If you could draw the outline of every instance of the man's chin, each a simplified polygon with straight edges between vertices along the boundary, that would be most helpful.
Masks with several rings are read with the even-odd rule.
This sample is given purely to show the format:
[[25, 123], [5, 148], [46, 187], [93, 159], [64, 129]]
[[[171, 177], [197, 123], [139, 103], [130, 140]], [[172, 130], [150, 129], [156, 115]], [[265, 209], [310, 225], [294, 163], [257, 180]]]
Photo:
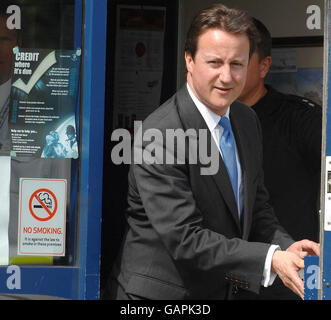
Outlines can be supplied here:
[[206, 105], [211, 111], [218, 115], [223, 116], [226, 112], [228, 108], [231, 104], [230, 101], [228, 104], [223, 102], [221, 103], [215, 103]]

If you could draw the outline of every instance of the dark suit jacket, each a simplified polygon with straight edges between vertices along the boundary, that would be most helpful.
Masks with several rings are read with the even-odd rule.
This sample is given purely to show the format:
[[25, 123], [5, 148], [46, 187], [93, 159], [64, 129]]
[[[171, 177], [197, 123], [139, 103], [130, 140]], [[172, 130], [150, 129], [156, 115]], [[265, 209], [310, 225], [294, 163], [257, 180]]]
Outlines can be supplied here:
[[[270, 193], [270, 202], [280, 223], [295, 240], [308, 239], [319, 242], [319, 198], [321, 171], [322, 108], [306, 98], [279, 92], [267, 85], [268, 93], [252, 107], [260, 120], [263, 137], [263, 150], [265, 185]], [[277, 279], [272, 286], [262, 289], [258, 299], [301, 299]]]
[[[227, 299], [233, 288], [241, 288], [257, 293], [260, 288], [266, 255], [271, 242], [279, 244], [284, 249], [294, 242], [280, 226], [268, 202], [268, 194], [263, 183], [261, 134], [260, 126], [254, 111], [238, 102], [231, 104], [230, 117], [236, 139], [243, 175], [244, 197], [244, 211], [240, 222], [230, 181], [225, 166], [219, 154], [219, 171], [213, 175], [201, 175], [202, 164], [132, 164], [129, 174], [129, 183], [127, 220], [128, 226], [120, 253], [114, 267], [113, 275], [128, 294], [150, 299]], [[212, 138], [204, 120], [184, 87], [146, 119], [143, 124], [143, 132], [149, 129], [156, 128], [166, 135], [166, 129], [207, 129], [209, 142]], [[148, 146], [149, 142], [144, 142], [143, 147]]]
[[263, 136], [263, 151], [265, 183], [270, 194], [270, 201], [281, 224], [295, 240], [308, 239], [319, 242], [319, 199], [321, 168], [322, 112], [322, 108], [306, 98], [281, 93], [267, 85], [268, 93], [252, 107], [260, 120]]

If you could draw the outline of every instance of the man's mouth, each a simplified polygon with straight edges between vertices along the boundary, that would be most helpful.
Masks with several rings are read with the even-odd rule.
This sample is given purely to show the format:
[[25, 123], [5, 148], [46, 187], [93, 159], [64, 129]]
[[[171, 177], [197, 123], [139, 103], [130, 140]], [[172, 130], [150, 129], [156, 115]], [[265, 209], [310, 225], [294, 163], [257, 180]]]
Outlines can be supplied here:
[[232, 88], [217, 87], [214, 88], [220, 93], [223, 94], [225, 94], [231, 91]]

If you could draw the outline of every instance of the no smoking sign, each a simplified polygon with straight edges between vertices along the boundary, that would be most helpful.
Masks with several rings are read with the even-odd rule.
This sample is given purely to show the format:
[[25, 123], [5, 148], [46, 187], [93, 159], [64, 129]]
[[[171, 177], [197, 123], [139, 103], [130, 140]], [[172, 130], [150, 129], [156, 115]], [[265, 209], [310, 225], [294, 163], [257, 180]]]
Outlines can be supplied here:
[[61, 256], [65, 255], [65, 237], [67, 190], [67, 181], [63, 179], [40, 179], [20, 178], [19, 208], [18, 239], [18, 255], [33, 255]]

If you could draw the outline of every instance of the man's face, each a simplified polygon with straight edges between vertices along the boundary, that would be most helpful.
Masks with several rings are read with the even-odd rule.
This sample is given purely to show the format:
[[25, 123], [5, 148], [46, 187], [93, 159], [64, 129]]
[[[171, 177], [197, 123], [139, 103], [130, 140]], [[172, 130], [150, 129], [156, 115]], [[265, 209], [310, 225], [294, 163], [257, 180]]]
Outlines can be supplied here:
[[233, 34], [217, 29], [209, 29], [199, 36], [196, 54], [194, 60], [187, 52], [185, 56], [188, 73], [187, 79], [191, 88], [200, 101], [214, 112], [220, 115], [224, 115], [231, 103], [238, 98], [245, 84], [247, 69], [249, 58], [249, 40], [246, 34]]
[[248, 65], [246, 83], [244, 88], [240, 96], [241, 97], [243, 97], [250, 94], [255, 91], [255, 89], [259, 84], [261, 80], [260, 71], [260, 66], [259, 57], [257, 52], [254, 52], [250, 60]]
[[[257, 51], [253, 53], [250, 60], [247, 71], [247, 77], [245, 86], [242, 92], [239, 97], [239, 101], [240, 100], [250, 105], [252, 104], [248, 102], [256, 101], [255, 97], [264, 86], [264, 79], [268, 72], [271, 64], [271, 58], [270, 56], [260, 59]], [[260, 96], [257, 97], [260, 98]]]
[[16, 30], [9, 30], [6, 25], [7, 20], [5, 16], [0, 16], [0, 84], [5, 83], [11, 76], [12, 65], [13, 55], [13, 49], [17, 44], [17, 34]]

